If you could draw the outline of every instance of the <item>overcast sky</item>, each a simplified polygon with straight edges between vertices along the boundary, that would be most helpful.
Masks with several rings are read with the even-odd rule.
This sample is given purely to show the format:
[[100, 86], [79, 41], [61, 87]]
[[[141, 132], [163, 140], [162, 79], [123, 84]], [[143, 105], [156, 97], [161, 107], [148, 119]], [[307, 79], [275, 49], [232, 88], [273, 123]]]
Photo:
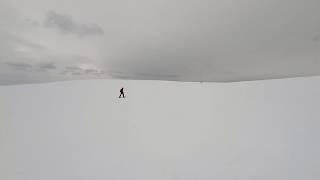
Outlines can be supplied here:
[[220, 0], [147, 0], [127, 1], [111, 0], [105, 1], [89, 0], [0, 0], [0, 85], [9, 84], [42, 82], [71, 79], [102, 78], [181, 80], [186, 81], [229, 81], [250, 80], [315, 75], [320, 75], [319, 53], [320, 41], [320, 1], [310, 0], [303, 1], [297, 0], [250, 0], [244, 1], [232, 0], [228, 1]]

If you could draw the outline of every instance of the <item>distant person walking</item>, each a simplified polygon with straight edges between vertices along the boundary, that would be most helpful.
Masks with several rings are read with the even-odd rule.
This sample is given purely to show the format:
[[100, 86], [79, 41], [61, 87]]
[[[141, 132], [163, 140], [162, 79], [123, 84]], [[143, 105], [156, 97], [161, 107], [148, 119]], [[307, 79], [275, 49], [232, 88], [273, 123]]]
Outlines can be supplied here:
[[120, 94], [119, 98], [121, 98], [121, 95], [124, 99], [125, 98], [124, 91], [124, 89], [122, 87], [120, 90]]

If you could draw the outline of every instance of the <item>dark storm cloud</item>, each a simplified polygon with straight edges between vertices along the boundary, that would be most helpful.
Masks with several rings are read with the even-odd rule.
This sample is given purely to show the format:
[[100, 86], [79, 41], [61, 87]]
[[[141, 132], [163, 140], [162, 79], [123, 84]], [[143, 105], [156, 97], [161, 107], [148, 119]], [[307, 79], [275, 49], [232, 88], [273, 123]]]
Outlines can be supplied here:
[[71, 16], [60, 14], [52, 11], [48, 13], [47, 14], [45, 21], [45, 26], [49, 28], [55, 28], [59, 30], [62, 34], [74, 34], [80, 37], [88, 36], [93, 35], [103, 35], [104, 31], [101, 27], [96, 24], [81, 24], [74, 21]]

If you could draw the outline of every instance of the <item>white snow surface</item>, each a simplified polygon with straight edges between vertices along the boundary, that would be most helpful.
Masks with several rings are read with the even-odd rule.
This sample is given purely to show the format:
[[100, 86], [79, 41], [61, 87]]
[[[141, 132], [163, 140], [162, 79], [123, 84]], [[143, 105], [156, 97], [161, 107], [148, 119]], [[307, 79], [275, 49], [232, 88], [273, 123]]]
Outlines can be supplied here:
[[[228, 84], [212, 83], [193, 83], [150, 81], [94, 80], [61, 82], [31, 85], [0, 86], [0, 180], [214, 180], [320, 180], [320, 146], [319, 142], [320, 132], [320, 78], [298, 78], [294, 79], [232, 83]], [[120, 87], [124, 87], [127, 99], [118, 99]]]

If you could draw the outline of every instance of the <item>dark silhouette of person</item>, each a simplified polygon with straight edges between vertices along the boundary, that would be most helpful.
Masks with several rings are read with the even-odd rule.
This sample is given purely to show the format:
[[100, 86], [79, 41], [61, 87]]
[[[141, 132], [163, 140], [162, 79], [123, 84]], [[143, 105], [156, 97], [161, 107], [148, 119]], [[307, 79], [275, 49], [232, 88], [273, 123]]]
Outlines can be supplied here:
[[125, 98], [124, 91], [123, 90], [125, 89], [121, 88], [120, 90], [120, 94], [119, 98], [121, 98], [121, 95], [124, 99]]

